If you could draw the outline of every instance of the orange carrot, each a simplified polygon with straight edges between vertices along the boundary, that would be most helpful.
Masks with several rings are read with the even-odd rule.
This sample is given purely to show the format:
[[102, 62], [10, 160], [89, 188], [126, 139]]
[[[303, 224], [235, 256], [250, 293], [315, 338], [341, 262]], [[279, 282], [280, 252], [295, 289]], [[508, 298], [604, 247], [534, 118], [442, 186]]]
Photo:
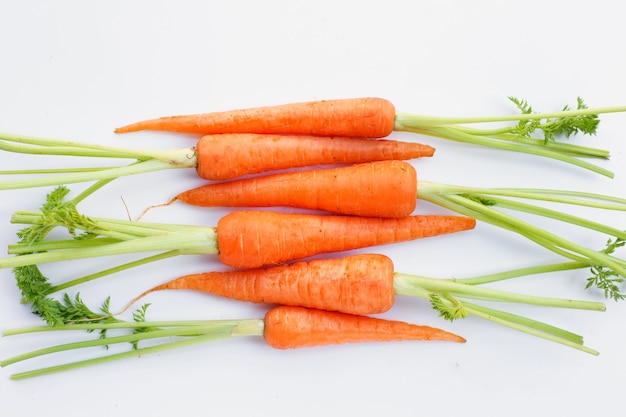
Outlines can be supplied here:
[[465, 342], [465, 338], [439, 329], [426, 326], [420, 326], [403, 322], [386, 320], [378, 318], [290, 306], [280, 306], [270, 310], [265, 317], [264, 339], [272, 348], [283, 349], [310, 347], [337, 344], [365, 342], [377, 342], [411, 340], [435, 340], [461, 342]]
[[228, 182], [207, 184], [179, 194], [171, 201], [180, 200], [188, 204], [203, 206], [257, 207], [285, 206], [327, 211], [344, 214], [377, 217], [404, 217], [410, 215], [416, 207], [417, 193], [417, 175], [415, 169], [406, 162], [392, 160], [374, 162], [339, 168], [282, 173], [260, 177], [236, 180]]
[[[39, 235], [36, 242], [24, 241], [9, 246], [8, 252], [14, 256], [0, 259], [0, 268], [12, 268], [54, 262], [107, 256], [126, 253], [162, 252], [140, 261], [144, 263], [170, 256], [186, 254], [205, 254], [218, 255], [223, 264], [238, 268], [253, 268], [265, 265], [272, 265], [331, 252], [336, 252], [406, 241], [432, 236], [472, 229], [476, 222], [473, 218], [447, 215], [429, 215], [388, 218], [271, 212], [267, 211], [234, 211], [222, 217], [215, 227], [169, 224], [147, 223], [101, 218], [93, 219], [67, 210], [64, 204], [54, 208], [63, 199], [58, 192], [52, 192], [48, 199], [51, 208], [44, 215], [53, 220], [49, 227]], [[56, 226], [88, 231], [93, 235], [85, 244], [67, 239], [49, 239], [44, 241], [45, 235]], [[15, 212], [11, 219], [14, 224], [38, 225], [41, 220], [42, 212]]]
[[436, 215], [411, 216], [400, 218], [386, 218], [305, 214], [289, 214], [260, 211], [235, 211], [221, 218], [217, 226], [217, 242], [220, 262], [238, 268], [254, 268], [266, 265], [272, 265], [325, 253], [336, 252], [381, 245], [472, 229], [475, 225], [475, 219], [458, 216]]
[[363, 137], [378, 138], [388, 136], [394, 128], [395, 108], [391, 102], [378, 98], [358, 98], [350, 99], [317, 101], [221, 112], [167, 117], [143, 121], [118, 128], [114, 132], [121, 133], [143, 130], [160, 130], [187, 133], [207, 134], [224, 133], [250, 133], [295, 134], [327, 136]]
[[201, 273], [183, 276], [148, 290], [135, 299], [130, 304], [154, 291], [178, 289], [197, 291], [247, 302], [292, 305], [353, 314], [376, 314], [385, 312], [391, 308], [394, 302], [394, 277], [393, 262], [387, 256], [375, 254], [359, 254], [340, 258], [303, 261], [264, 268]]
[[224, 180], [246, 175], [275, 170], [324, 164], [352, 164], [383, 160], [406, 160], [416, 158], [433, 156], [435, 149], [429, 146], [417, 143], [391, 140], [375, 140], [339, 137], [291, 136], [262, 134], [221, 134], [203, 136], [196, 145], [197, 173], [202, 178], [212, 180]]

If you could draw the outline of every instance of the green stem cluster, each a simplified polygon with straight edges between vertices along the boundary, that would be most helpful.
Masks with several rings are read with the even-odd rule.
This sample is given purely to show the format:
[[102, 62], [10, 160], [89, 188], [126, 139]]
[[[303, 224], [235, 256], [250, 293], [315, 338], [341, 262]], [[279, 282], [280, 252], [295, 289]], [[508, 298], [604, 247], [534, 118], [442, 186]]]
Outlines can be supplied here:
[[[608, 107], [589, 109], [579, 97], [577, 109], [570, 109], [567, 105], [561, 111], [537, 113], [524, 101], [509, 97], [521, 112], [521, 114], [481, 117], [436, 117], [403, 113], [397, 113], [393, 130], [411, 132], [459, 142], [468, 143], [492, 148], [541, 156], [565, 162], [612, 178], [615, 173], [579, 158], [592, 158], [609, 159], [609, 151], [555, 141], [557, 136], [569, 137], [579, 133], [595, 136], [599, 122], [598, 115], [626, 111], [626, 106]], [[475, 124], [496, 123], [502, 122], [518, 122], [509, 126], [486, 129], [470, 126]], [[543, 132], [543, 138], [532, 136], [538, 131]]]
[[0, 171], [0, 175], [23, 175], [48, 174], [48, 176], [35, 178], [12, 180], [0, 182], [0, 190], [19, 189], [69, 184], [102, 180], [110, 180], [120, 177], [169, 169], [186, 168], [195, 168], [197, 164], [197, 157], [195, 148], [189, 148], [166, 150], [130, 149], [84, 143], [65, 141], [56, 139], [40, 138], [4, 133], [0, 133], [0, 150], [16, 153], [45, 155], [50, 156], [68, 156], [113, 159], [129, 159], [133, 161], [129, 164], [121, 166], [43, 169], [5, 170]]
[[[610, 251], [600, 251], [588, 248], [507, 213], [508, 210], [531, 214], [612, 236], [619, 242], [626, 240], [626, 231], [580, 217], [523, 202], [522, 200], [535, 200], [600, 209], [626, 211], [626, 199], [583, 192], [570, 192], [562, 190], [495, 188], [491, 189], [447, 185], [423, 181], [419, 184], [418, 197], [421, 199], [473, 218], [521, 235], [555, 253], [571, 260], [591, 266], [598, 266], [609, 271], [608, 279], [622, 280], [626, 275], [626, 261], [613, 255]], [[609, 297], [618, 300], [626, 297], [617, 290], [606, 292]]]
[[[131, 333], [117, 336], [110, 336], [53, 346], [36, 350], [0, 361], [2, 367], [37, 357], [62, 352], [93, 347], [100, 347], [123, 343], [131, 343], [136, 348], [129, 350], [100, 356], [84, 360], [18, 373], [11, 375], [11, 379], [17, 380], [50, 374], [135, 357], [156, 353], [206, 342], [242, 336], [263, 336], [264, 324], [263, 319], [246, 319], [244, 320], [208, 320], [157, 322], [132, 322], [118, 321], [114, 323], [87, 323], [69, 324], [57, 326], [37, 326], [10, 330], [3, 332], [4, 336], [38, 332], [77, 331], [106, 331], [125, 330]], [[150, 339], [162, 339], [166, 340], [152, 346], [136, 347], [138, 342]], [[148, 331], [138, 331], [147, 327]]]

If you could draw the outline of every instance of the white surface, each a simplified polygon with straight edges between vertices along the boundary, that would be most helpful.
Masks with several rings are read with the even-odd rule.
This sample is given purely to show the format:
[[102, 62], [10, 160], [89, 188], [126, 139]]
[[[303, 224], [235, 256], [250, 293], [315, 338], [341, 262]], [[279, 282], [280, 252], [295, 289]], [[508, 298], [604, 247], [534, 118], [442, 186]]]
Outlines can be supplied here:
[[[437, 115], [492, 115], [513, 111], [505, 96], [526, 98], [538, 110], [553, 110], [582, 96], [590, 106], [626, 104], [623, 13], [614, 1], [501, 1], [381, 2], [361, 1], [224, 1], [30, 2], [0, 1], [0, 131], [129, 146], [173, 147], [192, 146], [192, 138], [146, 132], [116, 137], [113, 127], [149, 117], [329, 98], [380, 96], [392, 100], [399, 111]], [[357, 345], [284, 352], [273, 350], [254, 337], [227, 341], [19, 382], [9, 381], [9, 374], [51, 362], [35, 361], [0, 369], [0, 416], [50, 414], [70, 416], [151, 415], [353, 415], [380, 412], [386, 415], [564, 415], [568, 413], [618, 416], [625, 372], [624, 304], [609, 302], [607, 313], [563, 311], [531, 307], [513, 309], [585, 335], [587, 344], [602, 353], [595, 357], [475, 319], [449, 323], [439, 319], [423, 300], [403, 299], [385, 316], [439, 326], [467, 336], [468, 344], [406, 343]], [[460, 185], [537, 187], [577, 189], [624, 195], [626, 182], [625, 115], [605, 115], [594, 144], [612, 151], [613, 158], [604, 165], [618, 173], [613, 181], [554, 162], [403, 134], [393, 136], [419, 140], [438, 147], [436, 158], [415, 162], [423, 179]], [[397, 271], [442, 277], [474, 275], [558, 259], [523, 239], [481, 224], [470, 233], [378, 248], [394, 258]], [[125, 218], [124, 200], [133, 216], [147, 206], [167, 200], [177, 191], [199, 183], [192, 172], [162, 172], [117, 180], [81, 205], [86, 213]], [[100, 280], [79, 290], [94, 308], [109, 294], [116, 309], [144, 288], [184, 273], [220, 267], [213, 259], [194, 257], [174, 259]], [[148, 318], [260, 318], [265, 308], [186, 293], [153, 294]], [[502, 288], [556, 296], [599, 299], [599, 294], [583, 291], [585, 272], [521, 279]], [[11, 271], [0, 271], [0, 329], [39, 323], [20, 303]], [[45, 190], [2, 191], [0, 243], [13, 242], [16, 228], [7, 223], [12, 211], [39, 207]], [[180, 205], [152, 211], [145, 220], [213, 225], [224, 211], [191, 208]], [[37, 336], [0, 338], [0, 357], [4, 358], [54, 341]], [[2, 167], [68, 165], [66, 160], [1, 154]], [[72, 274], [101, 267], [107, 260], [96, 260], [73, 267], [50, 266], [51, 274]], [[623, 228], [625, 215], [593, 211], [589, 216]], [[605, 237], [589, 236], [589, 244], [602, 245]], [[419, 204], [420, 211], [434, 211], [429, 205]]]

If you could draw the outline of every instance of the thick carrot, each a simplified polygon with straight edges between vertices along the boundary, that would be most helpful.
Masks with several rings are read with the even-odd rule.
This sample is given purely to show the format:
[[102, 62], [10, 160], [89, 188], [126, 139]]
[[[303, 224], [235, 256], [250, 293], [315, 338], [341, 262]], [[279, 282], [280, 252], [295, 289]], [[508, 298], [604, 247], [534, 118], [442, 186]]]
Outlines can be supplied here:
[[222, 133], [259, 133], [357, 137], [367, 137], [378, 138], [387, 136], [392, 132], [396, 113], [394, 105], [385, 99], [374, 98], [348, 99], [316, 101], [202, 114], [173, 116], [143, 121], [115, 129], [116, 134], [144, 130], [161, 130], [185, 133], [209, 134]]
[[264, 339], [271, 347], [279, 349], [286, 349], [361, 342], [379, 342], [409, 340], [435, 340], [461, 342], [465, 342], [465, 338], [436, 328], [411, 324], [399, 321], [395, 321], [356, 315], [290, 306], [280, 306], [272, 309], [266, 314], [265, 319]]
[[352, 164], [383, 160], [405, 160], [432, 156], [435, 150], [430, 146], [412, 142], [404, 142], [392, 140], [375, 140], [339, 137], [292, 136], [261, 134], [220, 134], [203, 136], [198, 142], [196, 147], [197, 171], [200, 177], [211, 180], [226, 180], [245, 175], [275, 170], [324, 164]]
[[375, 314], [382, 313], [390, 309], [394, 302], [393, 271], [393, 262], [387, 256], [375, 254], [360, 254], [347, 257], [303, 261], [264, 268], [225, 271], [186, 275], [150, 289], [139, 296], [132, 303], [151, 292], [172, 289], [193, 290], [247, 302], [292, 305], [355, 314]]
[[400, 218], [389, 218], [342, 216], [330, 216], [311, 214], [289, 214], [260, 211], [235, 211], [221, 218], [217, 226], [217, 239], [220, 261], [226, 265], [242, 268], [253, 268], [265, 265], [272, 265], [325, 253], [344, 251], [399, 242], [471, 229], [475, 226], [475, 219], [466, 217], [439, 215], [412, 216]]
[[260, 207], [284, 206], [320, 210], [352, 215], [379, 217], [404, 217], [410, 215], [416, 207], [417, 195], [417, 175], [415, 169], [409, 164], [402, 161], [390, 160], [360, 164], [348, 167], [283, 173], [218, 183], [206, 184], [179, 194], [171, 201], [180, 200], [188, 204], [200, 206]]

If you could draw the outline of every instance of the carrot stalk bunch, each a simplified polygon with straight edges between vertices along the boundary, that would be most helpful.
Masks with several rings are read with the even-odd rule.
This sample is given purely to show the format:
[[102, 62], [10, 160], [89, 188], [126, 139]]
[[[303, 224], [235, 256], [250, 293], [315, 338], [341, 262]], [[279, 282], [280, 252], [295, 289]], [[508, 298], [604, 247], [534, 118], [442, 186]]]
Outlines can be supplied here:
[[[96, 346], [106, 346], [117, 343], [134, 343], [135, 349], [71, 363], [14, 374], [10, 378], [17, 380], [54, 373], [131, 357], [135, 357], [204, 342], [244, 336], [261, 336], [268, 345], [277, 349], [290, 349], [338, 344], [366, 342], [415, 341], [446, 341], [464, 343], [465, 339], [455, 334], [436, 328], [398, 321], [288, 306], [278, 306], [269, 310], [263, 319], [147, 322], [143, 316], [139, 321], [130, 322], [118, 321], [109, 323], [74, 324], [52, 327], [46, 326], [18, 329], [3, 332], [4, 336], [36, 332], [82, 330], [94, 331], [131, 330], [130, 334], [118, 336], [106, 336], [96, 339], [49, 347], [0, 361], [0, 366], [6, 366], [26, 360], [48, 354]], [[143, 340], [163, 338], [176, 340], [145, 347], [137, 348], [137, 343]]]
[[[610, 177], [614, 175], [609, 171], [580, 159], [579, 157], [608, 158], [609, 154], [603, 150], [556, 142], [556, 137], [561, 136], [569, 137], [579, 133], [590, 135], [595, 134], [599, 122], [598, 114], [626, 111], [626, 106], [620, 106], [589, 109], [580, 97], [574, 110], [566, 105], [561, 111], [537, 114], [526, 101], [508, 97], [522, 114], [481, 117], [436, 117], [397, 112], [394, 105], [388, 100], [372, 97], [349, 99], [315, 101], [219, 112], [164, 117], [142, 121], [118, 128], [116, 133], [123, 133], [144, 130], [157, 130], [201, 134], [232, 132], [242, 132], [315, 135], [321, 136], [386, 137], [394, 131], [404, 131], [504, 150], [533, 154], [555, 159], [582, 167]], [[472, 127], [476, 124], [497, 123], [515, 121], [514, 125], [489, 129]], [[537, 132], [543, 132], [543, 137], [538, 136]]]

